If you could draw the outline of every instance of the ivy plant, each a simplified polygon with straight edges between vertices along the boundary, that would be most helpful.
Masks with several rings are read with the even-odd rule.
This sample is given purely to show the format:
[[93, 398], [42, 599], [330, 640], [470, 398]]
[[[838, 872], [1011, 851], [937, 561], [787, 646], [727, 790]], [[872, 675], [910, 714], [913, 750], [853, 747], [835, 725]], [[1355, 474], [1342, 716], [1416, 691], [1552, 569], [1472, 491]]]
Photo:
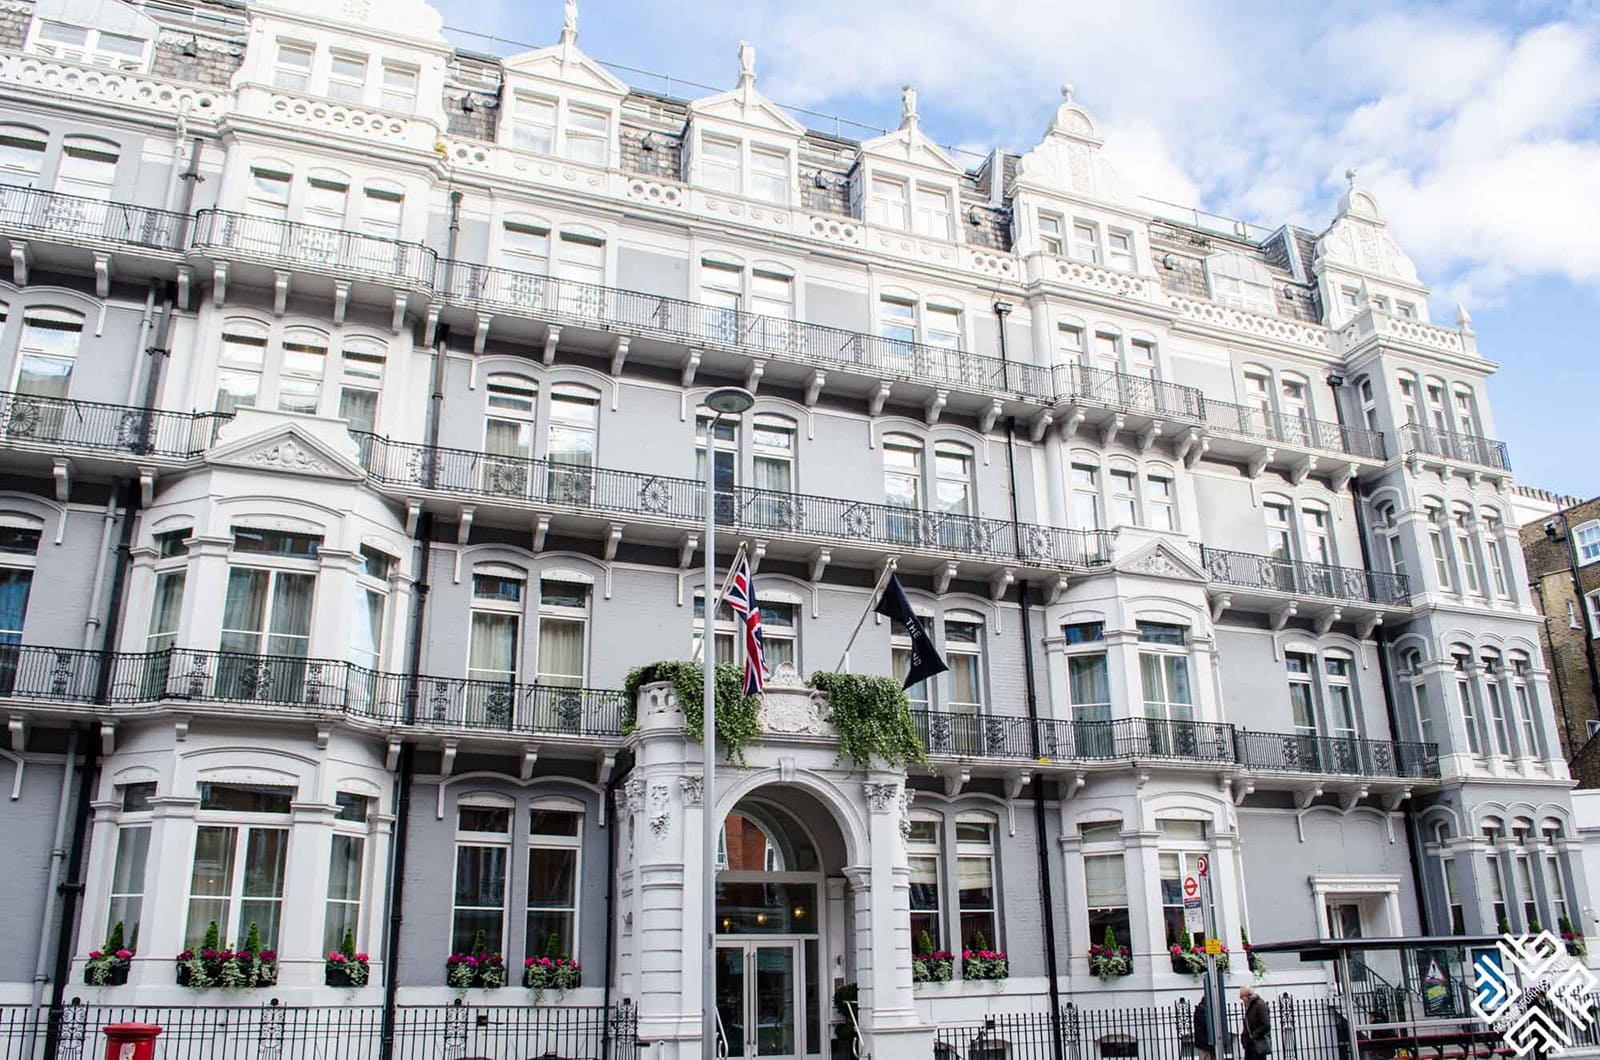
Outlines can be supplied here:
[[810, 685], [826, 694], [830, 705], [830, 721], [838, 734], [839, 758], [849, 758], [858, 768], [871, 769], [875, 760], [890, 768], [922, 763], [926, 756], [911, 719], [908, 698], [897, 681], [888, 677], [819, 671], [810, 676]]
[[[684, 732], [689, 739], [697, 741], [702, 737], [703, 719], [703, 668], [699, 662], [667, 661], [645, 665], [630, 671], [625, 681], [624, 732], [631, 732], [636, 725], [637, 695], [643, 685], [665, 681], [673, 686], [685, 716]], [[716, 722], [717, 732], [724, 744], [729, 762], [745, 765], [744, 748], [759, 732], [757, 717], [758, 697], [743, 695], [743, 670], [737, 666], [722, 663], [714, 668]]]

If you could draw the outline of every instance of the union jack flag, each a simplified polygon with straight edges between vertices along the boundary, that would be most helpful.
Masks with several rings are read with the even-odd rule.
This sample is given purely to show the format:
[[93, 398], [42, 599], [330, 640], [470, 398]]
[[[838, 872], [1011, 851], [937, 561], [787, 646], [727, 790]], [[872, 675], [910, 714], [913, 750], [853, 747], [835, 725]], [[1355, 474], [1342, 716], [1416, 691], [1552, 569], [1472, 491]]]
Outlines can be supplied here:
[[745, 665], [744, 695], [755, 695], [763, 693], [766, 670], [764, 655], [764, 644], [760, 613], [747, 558], [741, 556], [730, 577], [726, 599], [730, 607], [740, 619], [743, 624]]

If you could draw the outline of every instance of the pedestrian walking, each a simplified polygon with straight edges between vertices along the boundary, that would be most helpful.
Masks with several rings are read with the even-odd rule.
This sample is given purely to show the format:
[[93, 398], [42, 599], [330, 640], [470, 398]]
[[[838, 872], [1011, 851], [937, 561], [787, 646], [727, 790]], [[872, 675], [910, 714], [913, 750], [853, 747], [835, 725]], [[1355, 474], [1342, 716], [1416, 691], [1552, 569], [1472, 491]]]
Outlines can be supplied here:
[[1247, 985], [1240, 988], [1239, 997], [1244, 1006], [1243, 1029], [1240, 1036], [1241, 1047], [1245, 1060], [1258, 1060], [1271, 1054], [1271, 1019], [1269, 1006], [1252, 987]]
[[1202, 998], [1196, 1005], [1193, 1015], [1193, 1042], [1196, 1060], [1215, 1060], [1216, 1036], [1211, 1025], [1211, 989], [1209, 978], [1205, 985]]

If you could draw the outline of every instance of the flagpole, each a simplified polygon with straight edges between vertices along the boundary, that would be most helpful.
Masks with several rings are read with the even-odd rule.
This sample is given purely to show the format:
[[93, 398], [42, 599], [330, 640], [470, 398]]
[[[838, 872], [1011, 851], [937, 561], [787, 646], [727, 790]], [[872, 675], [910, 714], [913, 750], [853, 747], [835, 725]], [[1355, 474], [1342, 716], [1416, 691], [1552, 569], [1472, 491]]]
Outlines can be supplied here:
[[836, 669], [841, 672], [845, 672], [845, 666], [848, 654], [867, 618], [874, 610], [878, 597], [891, 574], [897, 570], [898, 557], [891, 557], [886, 563], [885, 568], [871, 592], [866, 606], [842, 652], [839, 663]]

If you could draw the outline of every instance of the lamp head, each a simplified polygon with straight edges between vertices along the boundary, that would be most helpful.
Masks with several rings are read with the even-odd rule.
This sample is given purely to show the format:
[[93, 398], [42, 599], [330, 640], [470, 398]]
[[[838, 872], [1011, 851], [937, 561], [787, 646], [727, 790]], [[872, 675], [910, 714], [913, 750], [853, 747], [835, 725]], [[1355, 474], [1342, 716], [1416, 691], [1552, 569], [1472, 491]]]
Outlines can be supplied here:
[[703, 404], [714, 412], [721, 414], [737, 415], [748, 411], [754, 404], [754, 395], [744, 388], [738, 387], [721, 387], [711, 391], [703, 398]]

